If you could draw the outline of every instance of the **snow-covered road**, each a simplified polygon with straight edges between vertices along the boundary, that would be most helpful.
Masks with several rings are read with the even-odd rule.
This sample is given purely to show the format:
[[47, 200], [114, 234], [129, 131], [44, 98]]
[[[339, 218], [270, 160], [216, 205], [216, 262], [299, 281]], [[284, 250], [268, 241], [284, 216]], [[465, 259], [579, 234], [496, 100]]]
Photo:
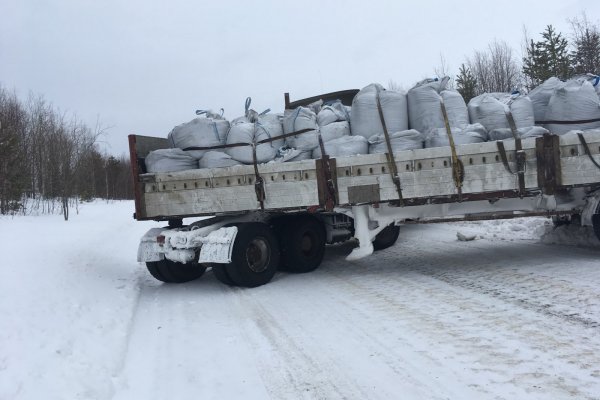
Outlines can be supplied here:
[[[352, 243], [329, 247], [323, 264], [316, 272], [300, 275], [279, 273], [269, 285], [253, 289], [229, 288], [219, 283], [209, 271], [199, 280], [178, 286], [155, 282], [134, 259], [138, 237], [155, 223], [137, 223], [130, 219], [132, 203], [90, 204], [66, 224], [57, 217], [0, 218], [0, 244], [9, 261], [1, 264], [4, 279], [0, 281], [0, 399], [11, 399], [228, 399], [232, 398], [265, 399], [589, 399], [600, 398], [600, 248], [541, 244], [536, 238], [544, 229], [544, 219], [471, 224], [404, 226], [398, 243], [392, 248], [351, 264], [343, 259], [352, 249]], [[480, 236], [469, 243], [456, 241], [456, 230]], [[37, 244], [34, 251], [26, 238], [14, 238], [12, 234], [30, 232]]]

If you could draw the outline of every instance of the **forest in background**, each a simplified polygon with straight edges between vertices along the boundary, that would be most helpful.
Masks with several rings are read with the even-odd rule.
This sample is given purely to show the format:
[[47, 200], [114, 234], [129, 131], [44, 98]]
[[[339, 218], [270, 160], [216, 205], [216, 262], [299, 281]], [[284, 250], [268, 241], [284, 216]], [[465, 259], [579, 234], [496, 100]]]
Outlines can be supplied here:
[[[0, 214], [62, 213], [67, 221], [70, 208], [79, 202], [94, 199], [130, 199], [134, 196], [129, 157], [125, 156], [116, 157], [101, 151], [99, 143], [105, 130], [99, 122], [92, 128], [75, 117], [63, 113], [40, 96], [31, 95], [25, 102], [0, 84]], [[481, 93], [521, 91], [525, 93], [552, 76], [565, 80], [574, 76], [589, 73], [600, 74], [600, 29], [598, 24], [590, 21], [583, 15], [570, 20], [571, 31], [566, 34], [559, 32], [550, 25], [534, 39], [525, 30], [521, 56], [504, 41], [495, 40], [484, 50], [476, 51], [461, 65], [457, 74], [452, 74], [442, 55], [440, 65], [434, 71], [439, 77], [451, 76], [453, 85], [467, 101]], [[389, 88], [396, 90], [399, 86], [390, 80]]]
[[62, 213], [68, 220], [70, 207], [80, 202], [96, 198], [107, 199], [132, 199], [133, 189], [129, 157], [124, 156], [116, 157], [100, 151], [98, 146], [104, 130], [100, 125], [91, 128], [75, 117], [62, 113], [42, 97], [32, 95], [24, 102], [19, 99], [16, 94], [0, 86], [0, 214]]

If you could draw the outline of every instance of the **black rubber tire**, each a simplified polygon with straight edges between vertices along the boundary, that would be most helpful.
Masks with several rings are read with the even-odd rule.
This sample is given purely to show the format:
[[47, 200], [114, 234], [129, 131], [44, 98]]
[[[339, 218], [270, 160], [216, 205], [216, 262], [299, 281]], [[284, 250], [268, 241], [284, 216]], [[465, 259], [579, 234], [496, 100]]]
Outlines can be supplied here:
[[235, 285], [245, 287], [255, 287], [263, 285], [271, 281], [277, 270], [279, 264], [280, 254], [279, 245], [277, 239], [270, 228], [266, 225], [262, 223], [243, 223], [238, 225], [238, 232], [233, 246], [232, 255], [232, 262], [224, 266], [229, 277]]
[[218, 264], [214, 263], [216, 264], [212, 264], [212, 270], [214, 275], [218, 281], [229, 286], [235, 286], [234, 282], [228, 274], [226, 268], [225, 264]]
[[284, 220], [285, 224], [281, 230], [281, 258], [280, 269], [285, 271], [297, 273], [304, 273], [313, 271], [318, 268], [322, 261], [324, 256], [326, 240], [326, 233], [322, 222], [311, 216], [299, 216]]
[[375, 251], [385, 249], [393, 246], [399, 237], [400, 227], [394, 224], [390, 224], [380, 232], [376, 236], [372, 243]]
[[[600, 239], [600, 212], [599, 213], [593, 214], [592, 217], [592, 222], [593, 230], [599, 241]], [[600, 211], [600, 207], [599, 206], [599, 210], [596, 211]]]
[[166, 283], [182, 283], [191, 281], [196, 279], [203, 275], [206, 270], [206, 266], [201, 264], [195, 263], [184, 264], [165, 259], [163, 260], [155, 262], [148, 262], [146, 263], [148, 270], [152, 276], [156, 279]]

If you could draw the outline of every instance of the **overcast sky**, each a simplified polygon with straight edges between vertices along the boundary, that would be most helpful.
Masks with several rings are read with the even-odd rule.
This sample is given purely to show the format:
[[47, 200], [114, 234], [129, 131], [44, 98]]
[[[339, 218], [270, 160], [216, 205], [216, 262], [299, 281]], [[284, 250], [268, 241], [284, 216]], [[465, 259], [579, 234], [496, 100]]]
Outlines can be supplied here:
[[243, 114], [245, 97], [251, 96], [255, 110], [283, 111], [283, 92], [290, 92], [292, 100], [328, 92], [362, 87], [372, 82], [379, 82], [386, 86], [391, 79], [406, 88], [424, 77], [432, 76], [442, 54], [454, 74], [462, 62], [477, 49], [483, 49], [496, 38], [504, 40], [514, 47], [519, 57], [524, 25], [534, 38], [549, 23], [568, 34], [568, 20], [585, 11], [592, 22], [600, 20], [598, 0], [494, 1], [436, 1], [422, 0], [409, 2], [368, 0], [354, 1], [212, 1], [172, 0], [163, 2], [131, 0], [0, 0], [0, 85], [15, 91], [24, 100], [29, 92], [41, 94], [61, 110], [73, 113], [93, 127], [98, 117], [104, 126], [110, 126], [103, 145], [109, 153], [117, 155], [127, 152], [127, 135], [131, 133], [165, 137], [173, 126], [193, 119], [197, 108], [224, 108], [226, 117], [234, 118]]

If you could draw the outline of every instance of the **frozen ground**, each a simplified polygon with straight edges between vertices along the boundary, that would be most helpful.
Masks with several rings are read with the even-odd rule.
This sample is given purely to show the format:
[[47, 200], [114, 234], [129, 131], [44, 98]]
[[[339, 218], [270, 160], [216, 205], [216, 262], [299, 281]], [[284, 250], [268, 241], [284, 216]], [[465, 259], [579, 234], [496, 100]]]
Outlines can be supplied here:
[[[131, 220], [132, 202], [88, 204], [66, 224], [60, 216], [0, 218], [1, 277], [0, 288], [0, 399], [368, 399], [600, 399], [600, 248], [597, 241], [588, 241], [585, 247], [546, 244], [581, 238], [581, 230], [557, 231], [538, 238], [549, 229], [544, 219], [465, 224], [404, 226], [397, 246], [352, 264], [343, 260], [352, 244], [329, 247], [321, 269], [306, 275], [277, 274], [273, 282], [257, 289], [228, 288], [218, 283], [209, 271], [202, 279], [181, 286], [156, 283], [135, 260], [138, 237], [157, 223], [141, 223]], [[456, 232], [478, 235], [475, 241], [457, 242]]]

